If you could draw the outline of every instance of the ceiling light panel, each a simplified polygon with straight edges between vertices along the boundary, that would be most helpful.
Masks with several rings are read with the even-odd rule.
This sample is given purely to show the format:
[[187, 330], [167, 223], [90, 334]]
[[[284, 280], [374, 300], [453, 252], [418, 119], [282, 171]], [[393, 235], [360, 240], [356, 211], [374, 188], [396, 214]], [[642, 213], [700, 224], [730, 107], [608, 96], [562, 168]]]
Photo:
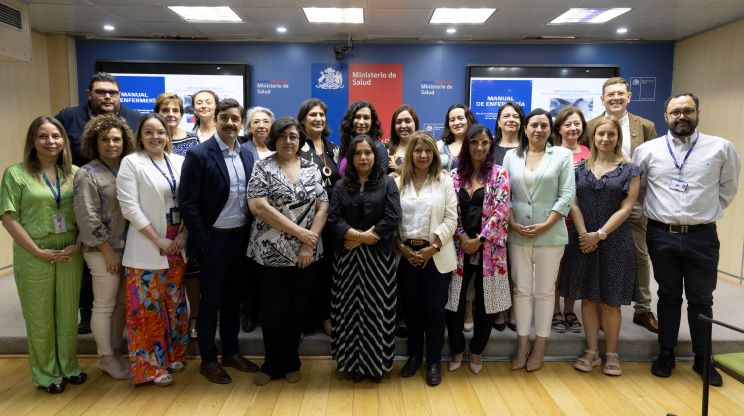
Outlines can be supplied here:
[[578, 23], [595, 24], [605, 23], [631, 10], [631, 8], [572, 8], [567, 11], [549, 23], [550, 24], [574, 24]]
[[497, 10], [494, 8], [436, 8], [430, 20], [429, 24], [478, 24], [483, 23]]
[[242, 19], [229, 7], [224, 6], [216, 7], [194, 6], [168, 6], [168, 8], [187, 21], [196, 23], [201, 22], [242, 22]]
[[303, 10], [307, 18], [309, 23], [346, 23], [359, 24], [364, 23], [364, 14], [362, 8], [329, 8], [305, 7]]

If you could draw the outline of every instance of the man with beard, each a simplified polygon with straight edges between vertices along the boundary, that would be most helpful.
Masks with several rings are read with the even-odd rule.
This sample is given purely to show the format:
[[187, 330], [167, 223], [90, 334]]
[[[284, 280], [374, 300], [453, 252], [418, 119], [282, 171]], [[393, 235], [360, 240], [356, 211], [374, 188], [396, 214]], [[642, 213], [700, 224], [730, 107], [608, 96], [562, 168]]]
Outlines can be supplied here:
[[[712, 317], [713, 292], [716, 286], [720, 246], [715, 222], [723, 217], [723, 210], [730, 204], [737, 192], [741, 163], [733, 145], [725, 139], [700, 133], [696, 129], [700, 112], [698, 97], [690, 93], [683, 93], [666, 99], [664, 116], [669, 128], [668, 134], [641, 145], [636, 150], [632, 161], [642, 169], [641, 196], [645, 192], [644, 207], [648, 222], [647, 241], [654, 271], [654, 276], [659, 285], [657, 306], [659, 326], [658, 340], [661, 350], [652, 365], [651, 373], [660, 377], [669, 377], [675, 365], [674, 349], [677, 343], [680, 322], [683, 288], [688, 305], [687, 312], [694, 355], [693, 370], [702, 375], [704, 369], [705, 325], [698, 320], [699, 313]], [[722, 386], [722, 379], [711, 363], [709, 367], [710, 385]]]
[[80, 142], [82, 133], [87, 122], [94, 116], [106, 113], [111, 113], [125, 119], [132, 131], [136, 131], [141, 114], [134, 110], [128, 109], [120, 104], [120, 91], [118, 81], [110, 73], [98, 72], [91, 77], [87, 91], [88, 101], [76, 107], [69, 107], [61, 111], [54, 117], [62, 123], [70, 140], [74, 166], [82, 166], [88, 162], [80, 153]]
[[[70, 141], [71, 151], [74, 165], [81, 167], [90, 161], [82, 155], [80, 150], [82, 133], [88, 121], [94, 116], [106, 113], [112, 113], [124, 119], [132, 130], [136, 131], [141, 114], [136, 111], [128, 109], [120, 105], [120, 91], [118, 81], [111, 75], [100, 71], [91, 77], [87, 91], [88, 101], [76, 107], [69, 107], [60, 111], [55, 117], [64, 127]], [[84, 268], [79, 301], [80, 315], [80, 320], [77, 333], [86, 334], [91, 332], [90, 323], [94, 298], [90, 271], [86, 264]]]
[[[622, 152], [627, 159], [632, 159], [634, 151], [638, 146], [657, 137], [654, 122], [631, 113], [627, 109], [632, 96], [628, 83], [623, 77], [614, 77], [607, 80], [603, 85], [601, 100], [606, 112], [588, 122], [585, 135], [594, 130], [594, 126], [607, 115], [617, 118], [622, 128]], [[640, 203], [635, 203], [628, 219], [635, 245], [637, 278], [639, 289], [639, 298], [634, 307], [633, 323], [644, 327], [654, 333], [658, 332], [658, 323], [651, 308], [652, 296], [650, 287], [651, 281], [651, 262], [646, 244], [647, 221]]]
[[[231, 382], [231, 378], [222, 366], [230, 367], [243, 372], [258, 372], [258, 366], [240, 355], [238, 339], [242, 282], [247, 278], [244, 274], [251, 219], [247, 204], [247, 185], [253, 169], [254, 158], [245, 146], [241, 146], [237, 139], [245, 121], [245, 110], [235, 99], [226, 99], [218, 103], [215, 111], [216, 131], [212, 138], [188, 152], [182, 168], [179, 192], [179, 204], [182, 217], [189, 232], [189, 254], [197, 256], [201, 267], [201, 299], [197, 321], [199, 350], [202, 360], [200, 372], [211, 383], [226, 384]], [[217, 362], [217, 349], [214, 343], [218, 316], [222, 351], [222, 365]]]

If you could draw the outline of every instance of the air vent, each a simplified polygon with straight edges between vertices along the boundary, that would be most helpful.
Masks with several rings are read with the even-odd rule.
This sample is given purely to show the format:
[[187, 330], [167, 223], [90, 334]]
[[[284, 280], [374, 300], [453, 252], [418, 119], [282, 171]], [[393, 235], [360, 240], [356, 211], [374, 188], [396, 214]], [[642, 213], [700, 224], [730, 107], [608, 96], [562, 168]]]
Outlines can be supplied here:
[[0, 3], [0, 23], [6, 25], [19, 31], [23, 29], [22, 24], [22, 15], [21, 11], [13, 8], [2, 3]]

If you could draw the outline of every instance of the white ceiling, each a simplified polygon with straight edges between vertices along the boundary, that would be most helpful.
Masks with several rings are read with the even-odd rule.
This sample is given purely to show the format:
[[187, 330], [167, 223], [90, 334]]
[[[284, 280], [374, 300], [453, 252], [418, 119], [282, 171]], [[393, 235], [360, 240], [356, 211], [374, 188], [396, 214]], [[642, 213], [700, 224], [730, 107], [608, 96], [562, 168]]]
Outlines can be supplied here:
[[[516, 42], [543, 36], [576, 36], [578, 41], [671, 40], [678, 40], [744, 17], [744, 0], [30, 0], [31, 29], [45, 33], [61, 33], [92, 38], [170, 38], [265, 41], [318, 42], [342, 40], [351, 36], [354, 41], [417, 42], [473, 40], [477, 41]], [[482, 25], [454, 25], [458, 32], [452, 36], [445, 33], [447, 25], [429, 25], [429, 21], [435, 7], [492, 7], [498, 10]], [[631, 11], [605, 24], [599, 25], [545, 25], [571, 7], [632, 7]], [[244, 23], [187, 23], [168, 9], [168, 5], [230, 6], [243, 19]], [[364, 7], [365, 24], [309, 24], [301, 9], [308, 6], [323, 7]], [[117, 29], [111, 33], [103, 30], [104, 23], [114, 25]], [[629, 28], [626, 35], [618, 35], [615, 31], [620, 26]], [[278, 34], [276, 26], [287, 26], [288, 33]]]

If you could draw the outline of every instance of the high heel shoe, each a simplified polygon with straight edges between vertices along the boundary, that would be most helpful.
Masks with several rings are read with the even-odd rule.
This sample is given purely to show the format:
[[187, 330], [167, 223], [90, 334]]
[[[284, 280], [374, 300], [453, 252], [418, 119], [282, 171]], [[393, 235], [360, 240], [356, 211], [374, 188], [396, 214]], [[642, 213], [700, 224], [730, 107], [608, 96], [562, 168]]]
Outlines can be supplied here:
[[518, 344], [517, 351], [515, 355], [512, 360], [512, 367], [511, 367], [513, 371], [524, 369], [526, 366], [527, 361], [531, 351], [529, 341], [527, 341], [527, 344], [521, 352]]
[[[470, 355], [470, 359], [469, 366], [472, 373], [477, 375], [481, 372], [483, 365], [481, 359], [481, 355], [479, 354], [475, 354], [471, 353]], [[479, 361], [479, 363], [474, 363], [474, 357], [477, 357], [477, 361]]]
[[530, 372], [536, 371], [542, 368], [543, 364], [544, 355], [537, 357], [536, 358], [536, 354], [531, 354], [528, 359], [525, 366], [525, 371]]
[[448, 369], [450, 372], [458, 370], [461, 367], [462, 363], [462, 353], [458, 354], [453, 354], [449, 363]]
[[196, 326], [197, 321], [197, 317], [193, 317], [189, 318], [189, 338], [193, 340], [197, 339], [198, 337], [197, 324]]

